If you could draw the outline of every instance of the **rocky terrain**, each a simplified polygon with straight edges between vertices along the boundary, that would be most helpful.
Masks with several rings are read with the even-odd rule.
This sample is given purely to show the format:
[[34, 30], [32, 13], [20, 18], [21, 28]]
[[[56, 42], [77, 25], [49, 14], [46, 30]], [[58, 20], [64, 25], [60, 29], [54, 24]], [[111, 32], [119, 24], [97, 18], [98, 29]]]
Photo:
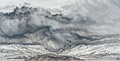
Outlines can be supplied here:
[[37, 61], [41, 60], [46, 61], [53, 61], [51, 60], [55, 61], [59, 61], [62, 60], [60, 61], [64, 60], [75, 61], [85, 61], [78, 58], [69, 56], [59, 56], [51, 54], [45, 54], [43, 55], [38, 55], [25, 60], [26, 61], [36, 61], [37, 59]]
[[[120, 12], [119, 14], [120, 8], [120, 0], [51, 0], [53, 1], [45, 0], [35, 0], [37, 1], [29, 0], [31, 1], [25, 0], [16, 0], [19, 1], [13, 0], [0, 0], [0, 2], [4, 2], [0, 4], [0, 58], [2, 58], [2, 61], [6, 61], [10, 60], [13, 61], [15, 60], [24, 61], [29, 61], [48, 60], [46, 61], [53, 60], [76, 60], [80, 61], [89, 60], [119, 60], [120, 58], [120, 31], [119, 33], [120, 27]], [[15, 59], [13, 60], [10, 59]]]

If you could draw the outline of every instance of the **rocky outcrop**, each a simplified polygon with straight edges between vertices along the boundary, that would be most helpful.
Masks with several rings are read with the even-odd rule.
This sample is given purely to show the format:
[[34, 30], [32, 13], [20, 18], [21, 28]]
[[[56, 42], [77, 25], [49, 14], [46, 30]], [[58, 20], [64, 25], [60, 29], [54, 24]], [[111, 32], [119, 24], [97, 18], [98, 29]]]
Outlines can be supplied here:
[[43, 55], [38, 55], [25, 60], [26, 61], [65, 61], [63, 60], [68, 61], [85, 61], [83, 60], [75, 57], [67, 56], [58, 55], [50, 54], [45, 54]]

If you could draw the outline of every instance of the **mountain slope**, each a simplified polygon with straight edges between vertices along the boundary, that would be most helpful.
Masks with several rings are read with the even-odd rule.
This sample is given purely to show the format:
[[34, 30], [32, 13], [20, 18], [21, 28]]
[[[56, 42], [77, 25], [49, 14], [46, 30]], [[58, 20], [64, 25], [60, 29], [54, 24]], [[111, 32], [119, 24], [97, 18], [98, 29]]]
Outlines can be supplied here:
[[50, 54], [54, 54], [59, 57], [63, 56], [74, 57], [82, 59], [108, 59], [115, 60], [120, 59], [119, 55], [120, 50], [119, 49], [120, 43], [119, 45], [120, 39], [120, 31], [119, 33], [120, 27], [119, 28], [120, 22], [120, 17], [119, 19], [120, 13], [119, 14], [120, 9], [119, 0], [63, 0], [51, 0], [53, 1], [45, 0], [35, 0], [37, 1], [29, 0], [31, 1], [25, 0], [17, 0], [19, 1], [13, 0], [0, 0], [0, 2], [4, 2], [0, 5], [0, 33], [0, 51], [0, 56], [5, 58], [24, 59], [28, 59], [37, 55], [42, 55], [52, 53]]

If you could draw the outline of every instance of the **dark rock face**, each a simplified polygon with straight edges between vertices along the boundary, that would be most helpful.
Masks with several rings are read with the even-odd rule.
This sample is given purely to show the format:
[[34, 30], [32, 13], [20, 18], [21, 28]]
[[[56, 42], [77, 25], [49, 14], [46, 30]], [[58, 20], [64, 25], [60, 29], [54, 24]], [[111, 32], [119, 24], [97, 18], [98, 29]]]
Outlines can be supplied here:
[[[0, 40], [3, 40], [1, 41], [0, 42], [2, 44], [30, 44], [35, 43], [43, 45], [46, 49], [52, 52], [56, 52], [65, 50], [72, 47], [70, 46], [73, 45], [75, 46], [79, 44], [86, 44], [89, 42], [86, 42], [82, 39], [89, 40], [95, 40], [94, 38], [87, 36], [82, 36], [75, 32], [83, 31], [81, 32], [88, 32], [88, 30], [87, 29], [83, 29], [85, 24], [89, 24], [94, 23], [91, 19], [87, 17], [85, 18], [79, 15], [76, 17], [72, 17], [70, 18], [61, 14], [52, 14], [46, 10], [45, 10], [41, 8], [37, 8], [27, 7], [24, 6], [20, 8], [16, 7], [13, 11], [14, 12], [6, 13], [0, 13]], [[91, 22], [86, 22], [89, 20], [91, 20]], [[53, 43], [54, 44], [50, 44], [49, 41]]]
[[[89, 17], [85, 17], [79, 14], [71, 17], [63, 15], [64, 14], [52, 14], [48, 11], [44, 9], [40, 8], [37, 8], [27, 7], [24, 6], [20, 8], [16, 7], [13, 12], [9, 13], [0, 13], [0, 44], [24, 44], [34, 45], [36, 44], [44, 46], [45, 49], [51, 52], [55, 52], [59, 53], [68, 49], [70, 49], [78, 45], [84, 45], [95, 44], [112, 43], [120, 40], [117, 40], [116, 34], [104, 35], [97, 35], [91, 30], [95, 30], [94, 27], [94, 26], [98, 26], [99, 22], [98, 22], [94, 20]], [[110, 39], [109, 41], [107, 38], [112, 38], [113, 36], [114, 40], [114, 41]], [[102, 39], [107, 39], [107, 41], [105, 40], [101, 42], [101, 41], [98, 40], [104, 40]], [[91, 28], [92, 27], [94, 28]]]
[[[0, 17], [1, 19], [0, 21], [1, 21], [1, 24], [0, 25], [2, 26], [0, 27], [1, 29], [0, 29], [0, 36], [5, 37], [5, 38], [24, 38], [24, 36], [23, 36], [26, 33], [34, 32], [36, 30], [36, 27], [31, 26], [31, 24], [29, 24], [29, 21], [31, 21], [31, 14], [34, 14], [35, 12], [38, 12], [36, 8], [32, 8], [32, 7], [25, 7], [24, 5], [23, 7], [20, 8], [17, 7], [13, 10], [13, 12], [10, 12], [10, 13], [2, 13], [2, 15], [1, 15], [2, 17]], [[3, 30], [1, 27], [6, 27], [6, 29]], [[8, 24], [10, 27], [6, 27], [6, 24]], [[5, 23], [5, 22], [8, 22], [8, 23]], [[5, 24], [3, 24], [4, 22]], [[12, 29], [13, 27], [14, 29]], [[31, 31], [30, 29], [32, 29]], [[6, 30], [7, 32], [5, 32]], [[4, 19], [3, 18], [4, 17]], [[9, 23], [10, 22], [10, 24]], [[13, 26], [12, 26], [13, 25]], [[16, 28], [16, 29], [15, 28]]]
[[43, 55], [38, 55], [25, 60], [26, 61], [84, 61], [84, 60], [74, 57], [68, 56], [64, 56], [60, 55], [59, 57], [59, 55], [49, 54], [45, 54]]

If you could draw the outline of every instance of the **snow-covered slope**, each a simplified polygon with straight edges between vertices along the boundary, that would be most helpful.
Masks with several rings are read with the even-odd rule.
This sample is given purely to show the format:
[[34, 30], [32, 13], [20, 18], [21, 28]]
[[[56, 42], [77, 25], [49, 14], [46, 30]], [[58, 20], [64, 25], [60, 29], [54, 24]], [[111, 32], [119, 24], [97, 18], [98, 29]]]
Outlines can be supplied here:
[[52, 53], [50, 54], [73, 56], [82, 59], [112, 59], [120, 59], [120, 49], [119, 51], [120, 43], [119, 45], [120, 39], [120, 31], [119, 33], [120, 27], [120, 12], [119, 14], [120, 8], [120, 0], [0, 0], [1, 4], [0, 5], [0, 41], [1, 45], [0, 50], [0, 57], [9, 58], [24, 58], [24, 59], [37, 55], [47, 54]]
[[65, 14], [72, 17], [79, 14], [83, 16], [85, 16], [89, 17], [96, 22], [97, 22], [97, 25], [93, 24], [90, 28], [89, 30], [95, 33], [102, 34], [119, 33], [119, 29], [120, 27], [119, 23], [120, 17], [119, 18], [120, 14], [119, 12], [120, 10], [120, 0], [75, 0], [76, 2], [76, 4], [70, 5], [70, 7], [65, 9], [67, 10], [63, 12], [65, 13]]

